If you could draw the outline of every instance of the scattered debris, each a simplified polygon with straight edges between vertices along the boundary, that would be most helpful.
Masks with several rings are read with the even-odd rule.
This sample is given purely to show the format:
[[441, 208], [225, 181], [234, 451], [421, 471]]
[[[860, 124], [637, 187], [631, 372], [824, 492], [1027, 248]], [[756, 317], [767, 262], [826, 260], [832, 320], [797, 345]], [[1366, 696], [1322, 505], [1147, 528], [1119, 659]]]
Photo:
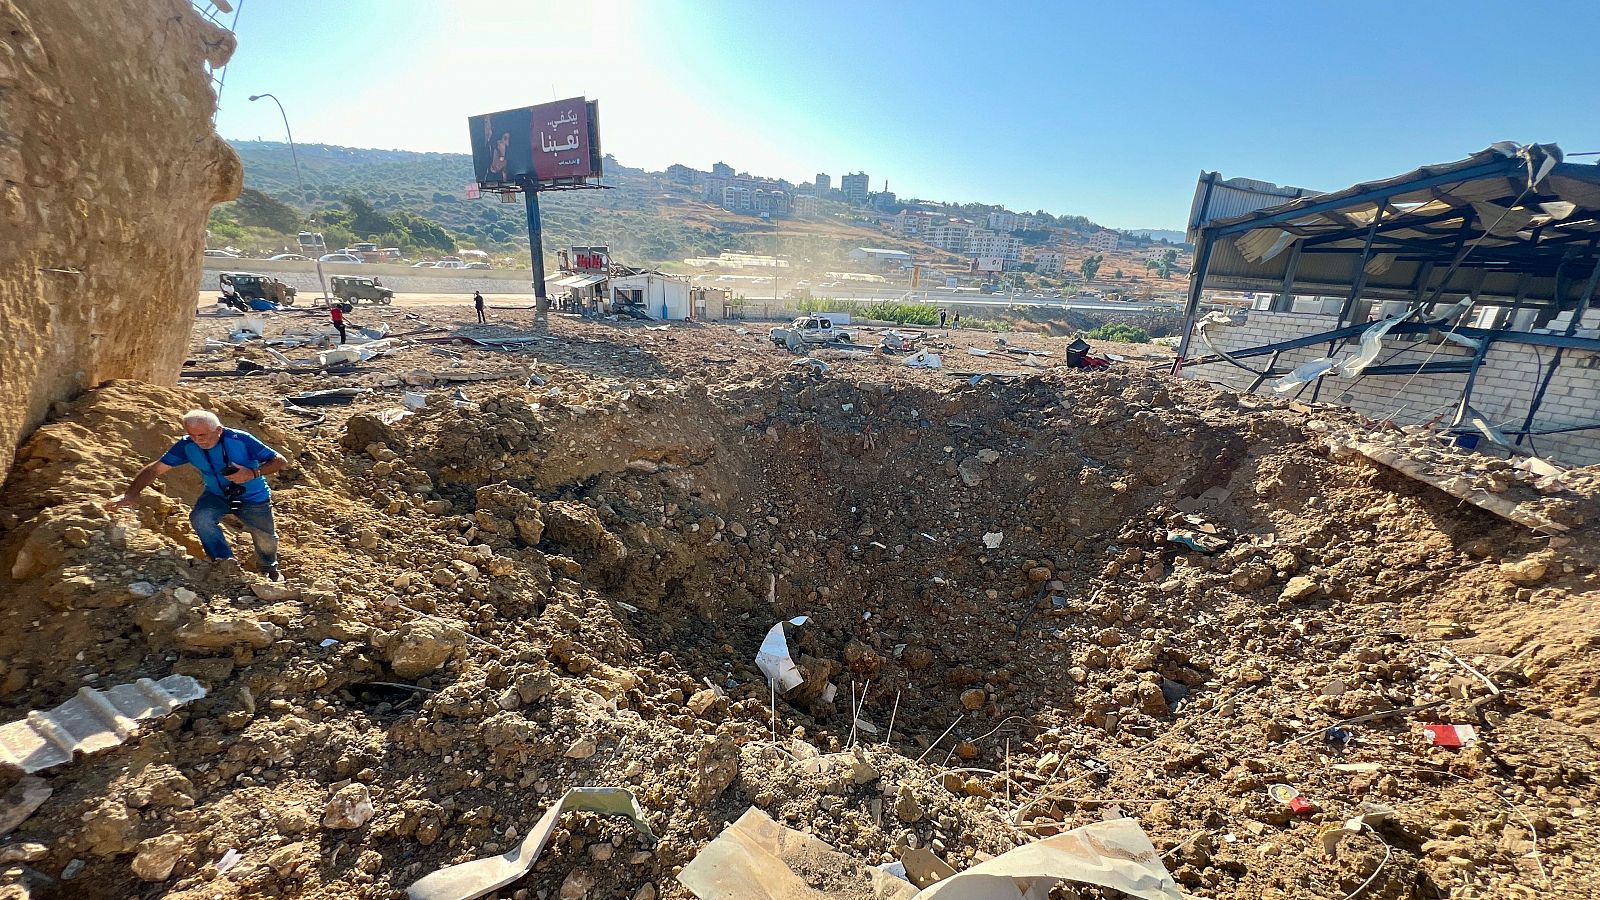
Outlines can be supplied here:
[[516, 848], [508, 852], [447, 867], [422, 878], [406, 889], [407, 900], [472, 900], [505, 886], [523, 876], [538, 860], [563, 814], [570, 811], [586, 811], [629, 819], [638, 833], [651, 846], [657, 841], [634, 795], [626, 789], [607, 787], [581, 787], [568, 790], [539, 820]]
[[44, 779], [31, 775], [26, 775], [17, 781], [0, 799], [0, 837], [8, 834], [34, 813], [52, 795], [53, 790]]
[[1281, 783], [1276, 783], [1268, 786], [1267, 792], [1270, 798], [1287, 807], [1294, 813], [1300, 815], [1306, 815], [1315, 811], [1317, 807], [1296, 788], [1290, 785]]
[[813, 836], [782, 826], [753, 806], [700, 852], [680, 873], [677, 879], [700, 900], [743, 900], [754, 897], [787, 897], [832, 900], [869, 896], [882, 900], [927, 900], [967, 898], [985, 900], [1044, 896], [1060, 881], [1105, 887], [1142, 900], [1185, 900], [1137, 821], [1128, 817], [1096, 822], [1012, 850], [958, 873], [928, 853], [906, 853], [900, 859], [907, 878], [922, 891], [880, 868], [863, 864]]
[[288, 395], [283, 399], [286, 407], [292, 405], [302, 408], [311, 406], [346, 405], [367, 393], [367, 389], [351, 387], [311, 391]]
[[911, 884], [871, 866], [867, 866], [813, 836], [782, 826], [753, 806], [696, 855], [678, 874], [678, 881], [700, 900], [743, 900], [785, 897], [813, 900], [866, 896], [879, 900], [911, 900], [918, 892]]
[[1458, 748], [1470, 746], [1478, 740], [1476, 729], [1470, 725], [1426, 724], [1422, 727], [1426, 733], [1431, 744], [1435, 746], [1451, 748]]

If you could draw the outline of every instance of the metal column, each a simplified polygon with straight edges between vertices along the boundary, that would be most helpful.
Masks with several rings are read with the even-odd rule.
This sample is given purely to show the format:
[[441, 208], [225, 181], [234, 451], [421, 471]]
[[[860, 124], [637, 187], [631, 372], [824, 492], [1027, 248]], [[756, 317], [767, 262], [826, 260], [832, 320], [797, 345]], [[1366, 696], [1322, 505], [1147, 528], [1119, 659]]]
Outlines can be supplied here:
[[[1558, 347], [1530, 404], [1528, 412], [1516, 442], [1519, 446], [1532, 429], [1532, 423], [1561, 361], [1566, 347]], [[1565, 335], [1571, 337], [1575, 332], [1594, 295], [1597, 285], [1600, 280], [1600, 259], [1594, 255], [1596, 244], [1591, 241], [1590, 250], [1590, 260], [1593, 268], [1586, 285], [1573, 311], [1573, 317], [1566, 327]], [[1555, 294], [1556, 309], [1560, 309], [1560, 293]]]
[[1173, 376], [1179, 375], [1191, 340], [1195, 316], [1201, 297], [1204, 281], [1209, 265], [1214, 240], [1208, 231], [1202, 230], [1194, 268], [1191, 274], [1191, 286], [1185, 309], [1183, 331], [1172, 371]]
[[548, 325], [549, 303], [545, 281], [545, 269], [542, 251], [542, 227], [538, 199], [538, 191], [537, 184], [524, 175], [518, 182], [523, 189], [526, 205], [526, 213], [536, 304], [535, 327], [544, 327]]

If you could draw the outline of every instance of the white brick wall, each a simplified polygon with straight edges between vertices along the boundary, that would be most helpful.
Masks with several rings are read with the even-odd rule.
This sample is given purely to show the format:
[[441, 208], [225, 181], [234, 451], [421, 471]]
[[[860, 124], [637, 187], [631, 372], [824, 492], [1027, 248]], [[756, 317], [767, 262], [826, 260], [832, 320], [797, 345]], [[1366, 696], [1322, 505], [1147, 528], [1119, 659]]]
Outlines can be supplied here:
[[[1317, 401], [1344, 405], [1373, 418], [1388, 417], [1403, 425], [1452, 416], [1467, 376], [1463, 374], [1365, 376], [1360, 378], [1330, 377], [1322, 379]], [[1502, 342], [1493, 345], [1476, 379], [1471, 405], [1493, 423], [1511, 430], [1521, 429], [1530, 402], [1555, 349]], [[1551, 383], [1533, 425], [1534, 429], [1600, 422], [1600, 354], [1567, 351]], [[1291, 339], [1333, 329], [1336, 317], [1317, 314], [1254, 310], [1240, 326], [1207, 326], [1213, 343], [1227, 352]], [[1600, 429], [1557, 435], [1535, 436], [1523, 442], [1541, 455], [1572, 464], [1600, 464]], [[1417, 365], [1427, 360], [1469, 359], [1472, 352], [1461, 346], [1414, 343], [1407, 337], [1387, 339], [1376, 363], [1390, 365]], [[1185, 367], [1184, 375], [1244, 391], [1256, 376], [1225, 362]], [[1326, 355], [1327, 344], [1282, 353], [1276, 366], [1281, 372]], [[1269, 357], [1261, 356], [1243, 360], [1254, 368], [1264, 368]], [[1190, 348], [1196, 356], [1208, 351], [1198, 336]], [[1356, 351], [1352, 343], [1337, 351], [1334, 357], [1343, 358]], [[1273, 394], [1271, 379], [1261, 386], [1260, 393]], [[1298, 395], [1309, 401], [1314, 384]]]

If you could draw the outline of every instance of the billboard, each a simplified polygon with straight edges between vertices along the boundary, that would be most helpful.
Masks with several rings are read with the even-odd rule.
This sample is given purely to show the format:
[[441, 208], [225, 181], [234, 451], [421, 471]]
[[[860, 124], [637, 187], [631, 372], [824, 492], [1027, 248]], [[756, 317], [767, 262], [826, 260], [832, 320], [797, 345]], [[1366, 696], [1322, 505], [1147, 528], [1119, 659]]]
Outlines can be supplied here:
[[971, 271], [976, 272], [984, 272], [993, 273], [1002, 271], [1004, 261], [1002, 257], [984, 256], [986, 257], [975, 257], [972, 263]]
[[603, 174], [598, 133], [597, 102], [578, 97], [550, 103], [470, 117], [469, 125], [475, 173], [478, 183], [484, 187], [517, 185], [529, 181], [541, 187], [573, 186]]
[[609, 248], [605, 246], [591, 246], [587, 247], [571, 247], [571, 256], [572, 266], [575, 271], [583, 273], [597, 273], [604, 274], [608, 272], [609, 260]]

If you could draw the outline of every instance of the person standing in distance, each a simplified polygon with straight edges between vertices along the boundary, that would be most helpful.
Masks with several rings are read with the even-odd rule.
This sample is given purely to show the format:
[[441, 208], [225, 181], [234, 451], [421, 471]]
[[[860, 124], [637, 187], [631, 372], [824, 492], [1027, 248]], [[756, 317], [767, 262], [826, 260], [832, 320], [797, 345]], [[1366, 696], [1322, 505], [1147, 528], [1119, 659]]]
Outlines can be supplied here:
[[485, 301], [480, 291], [474, 291], [474, 304], [477, 316], [477, 320], [479, 324], [486, 324], [485, 305]]
[[122, 496], [104, 504], [108, 511], [133, 507], [142, 491], [170, 469], [186, 464], [195, 466], [204, 481], [204, 490], [194, 503], [189, 519], [208, 557], [213, 560], [233, 559], [233, 552], [220, 525], [222, 518], [232, 513], [252, 536], [260, 573], [271, 581], [282, 581], [277, 562], [278, 539], [274, 525], [271, 492], [264, 476], [284, 470], [288, 462], [249, 432], [223, 427], [215, 413], [196, 409], [183, 414], [182, 420], [187, 436], [176, 442], [163, 456], [141, 468]]
[[330, 312], [330, 317], [333, 325], [339, 333], [341, 346], [347, 342], [346, 337], [346, 326], [344, 316], [344, 312], [342, 304], [336, 300], [334, 304], [329, 308]]

